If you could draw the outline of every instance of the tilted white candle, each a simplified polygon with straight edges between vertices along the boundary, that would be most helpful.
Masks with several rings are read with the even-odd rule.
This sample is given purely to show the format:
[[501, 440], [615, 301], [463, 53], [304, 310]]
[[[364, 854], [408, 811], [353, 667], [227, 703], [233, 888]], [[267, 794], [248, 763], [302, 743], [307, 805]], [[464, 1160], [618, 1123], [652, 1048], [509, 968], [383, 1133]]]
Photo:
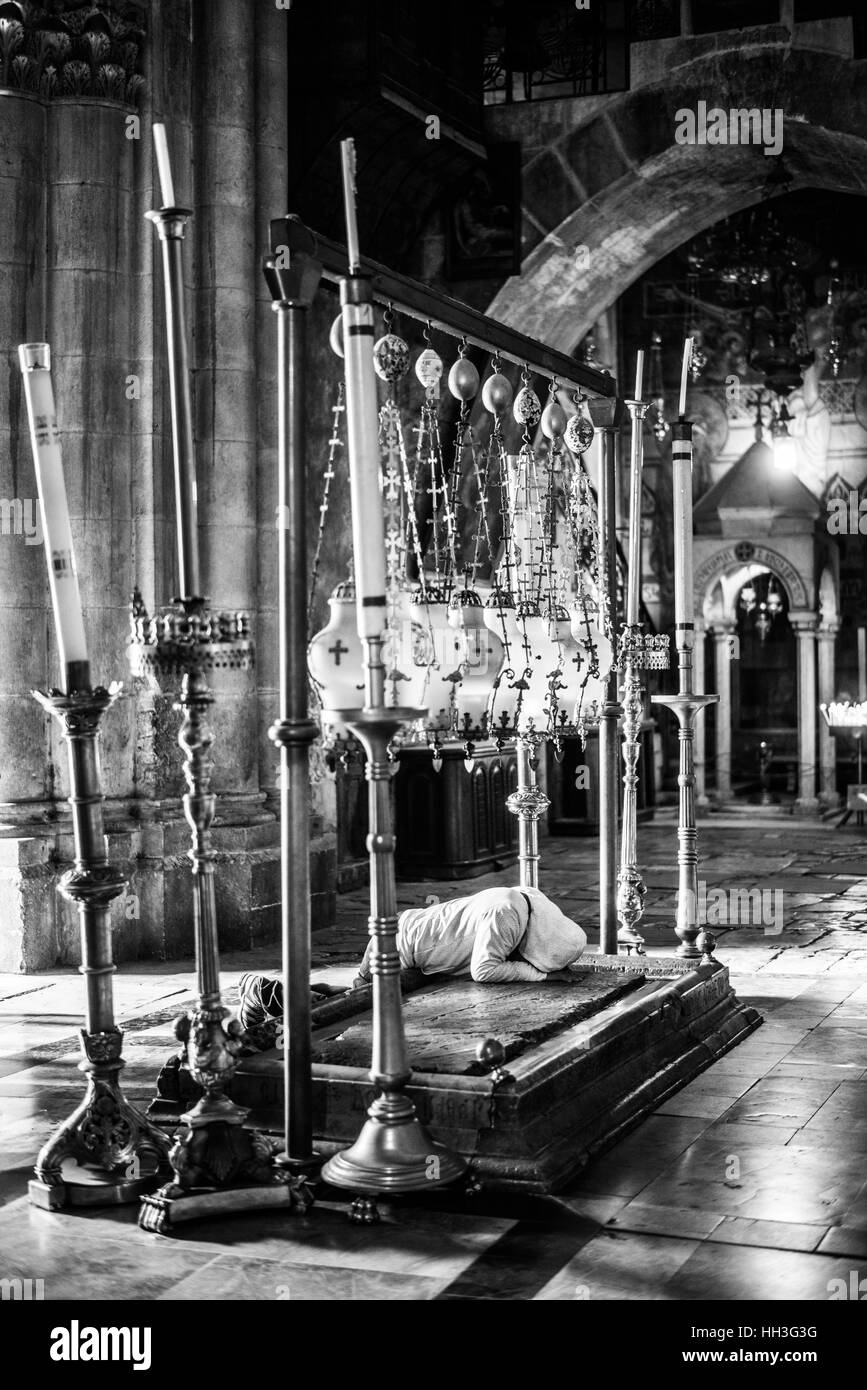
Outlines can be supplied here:
[[175, 195], [170, 163], [165, 125], [161, 123], [156, 123], [152, 125], [153, 135], [163, 207], [168, 208], [176, 206]]
[[689, 421], [680, 420], [672, 424], [672, 473], [674, 525], [674, 559], [676, 640], [679, 647], [693, 647], [692, 626], [694, 622], [693, 585], [693, 514], [692, 491], [692, 426]]
[[[50, 349], [47, 343], [19, 345], [19, 360], [23, 376], [47, 561], [49, 582], [61, 663], [63, 690], [70, 691], [70, 667], [77, 664], [86, 666], [88, 660], [81, 602], [76, 569], [50, 371]], [[84, 674], [79, 670], [76, 684], [81, 685]]]
[[354, 140], [350, 138], [341, 141], [341, 155], [345, 218], [347, 237], [347, 247], [349, 270], [351, 274], [358, 272], [360, 262], [360, 255], [358, 238], [355, 181], [356, 173], [356, 157]]
[[680, 418], [684, 418], [686, 407], [687, 376], [692, 356], [692, 351], [694, 339], [691, 337], [685, 338], [683, 357], [678, 413]]
[[635, 394], [633, 398], [637, 401], [641, 400], [643, 384], [644, 356], [644, 350], [638, 350], [636, 360]]
[[867, 645], [865, 639], [867, 632], [863, 626], [859, 626], [857, 630], [858, 676], [858, 697], [861, 702], [867, 701]]

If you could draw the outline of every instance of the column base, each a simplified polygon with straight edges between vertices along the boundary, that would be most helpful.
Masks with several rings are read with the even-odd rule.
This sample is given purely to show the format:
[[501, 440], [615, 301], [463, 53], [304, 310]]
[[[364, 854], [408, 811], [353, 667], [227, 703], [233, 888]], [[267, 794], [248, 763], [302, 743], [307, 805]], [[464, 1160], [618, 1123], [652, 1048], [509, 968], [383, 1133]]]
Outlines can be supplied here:
[[797, 798], [792, 809], [795, 816], [807, 818], [818, 817], [822, 808], [819, 801], [816, 797], [809, 798]]

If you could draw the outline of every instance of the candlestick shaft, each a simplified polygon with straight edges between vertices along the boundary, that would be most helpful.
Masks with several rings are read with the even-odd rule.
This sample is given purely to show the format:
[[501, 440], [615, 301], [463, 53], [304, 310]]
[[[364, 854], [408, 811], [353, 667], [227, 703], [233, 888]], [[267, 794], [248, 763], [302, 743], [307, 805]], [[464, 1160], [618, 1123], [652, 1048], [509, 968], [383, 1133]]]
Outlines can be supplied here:
[[628, 626], [635, 626], [639, 621], [641, 582], [641, 552], [642, 548], [641, 517], [643, 458], [643, 421], [649, 405], [636, 400], [626, 402], [631, 418], [631, 441], [628, 548], [627, 605], [626, 621]]
[[550, 803], [546, 794], [536, 784], [536, 770], [540, 737], [522, 736], [516, 739], [518, 787], [506, 800], [507, 807], [518, 819], [519, 845], [519, 879], [521, 888], [539, 888], [538, 868], [540, 859], [538, 840], [538, 821]]
[[859, 702], [867, 701], [867, 629], [860, 625], [857, 630], [858, 676], [858, 698]]
[[186, 209], [169, 208], [146, 214], [157, 226], [162, 247], [168, 348], [168, 358], [173, 444], [179, 597], [183, 600], [201, 598], [202, 590], [199, 560], [196, 471], [194, 447], [188, 345], [185, 319], [182, 250], [185, 225], [190, 214]]
[[[618, 933], [618, 943], [628, 953], [643, 954], [644, 941], [635, 926], [642, 916], [646, 889], [637, 865], [637, 810], [638, 766], [643, 708], [640, 670], [629, 661], [625, 667], [622, 697], [623, 727], [624, 790], [621, 837], [621, 865], [618, 877], [617, 912], [621, 924]], [[627, 628], [627, 636], [637, 636], [637, 629]]]
[[713, 936], [703, 931], [699, 922], [698, 857], [695, 798], [694, 732], [697, 715], [708, 705], [718, 701], [716, 694], [696, 695], [693, 690], [693, 653], [691, 645], [681, 644], [678, 652], [679, 692], [675, 696], [652, 695], [652, 703], [665, 705], [673, 710], [678, 720], [679, 749], [678, 892], [675, 932], [681, 942], [676, 953], [681, 959], [697, 959], [703, 956], [711, 957], [715, 944]]
[[90, 689], [90, 676], [80, 594], [75, 559], [50, 371], [50, 350], [48, 344], [24, 344], [19, 347], [19, 359], [22, 370], [48, 569], [49, 584], [60, 658], [63, 689], [68, 691]]
[[672, 472], [674, 527], [675, 617], [678, 647], [686, 641], [691, 648], [694, 642], [693, 566], [692, 440], [692, 424], [688, 421], [677, 421], [672, 424]]
[[[375, 639], [383, 633], [386, 621], [386, 587], [385, 534], [380, 482], [380, 456], [376, 378], [373, 361], [374, 315], [370, 281], [364, 277], [355, 276], [341, 282], [345, 360], [347, 438], [350, 475], [353, 546], [356, 586], [358, 632], [362, 639]], [[366, 706], [375, 708], [382, 703], [368, 684], [365, 697]]]

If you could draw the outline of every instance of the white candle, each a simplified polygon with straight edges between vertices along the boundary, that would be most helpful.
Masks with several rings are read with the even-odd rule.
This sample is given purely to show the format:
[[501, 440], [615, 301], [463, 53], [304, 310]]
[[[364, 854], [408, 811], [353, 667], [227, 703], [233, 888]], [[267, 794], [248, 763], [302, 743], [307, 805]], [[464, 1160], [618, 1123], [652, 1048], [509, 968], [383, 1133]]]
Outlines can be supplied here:
[[672, 453], [673, 478], [675, 614], [677, 647], [689, 648], [693, 647], [692, 630], [694, 619], [693, 592], [693, 516], [692, 493], [692, 453], [691, 424], [682, 420], [673, 424]]
[[341, 158], [348, 259], [350, 273], [354, 274], [359, 270], [360, 258], [357, 225], [356, 200], [356, 157], [354, 141], [352, 138], [341, 141]]
[[643, 458], [643, 416], [633, 412], [632, 419], [630, 485], [630, 506], [628, 524], [627, 620], [629, 626], [637, 625], [639, 619], [641, 572], [641, 501]]
[[161, 123], [154, 123], [152, 128], [161, 192], [163, 208], [171, 208], [176, 206], [175, 195], [170, 164], [165, 125]]
[[640, 401], [642, 396], [644, 361], [644, 350], [638, 350], [636, 360], [635, 392], [634, 397], [635, 401]]
[[681, 419], [684, 417], [686, 408], [687, 376], [692, 355], [692, 351], [694, 339], [691, 337], [685, 338], [682, 367], [678, 414]]
[[[48, 567], [48, 574], [63, 677], [63, 689], [69, 692], [69, 667], [74, 663], [88, 663], [81, 602], [76, 569], [50, 371], [50, 351], [48, 343], [19, 345], [19, 360], [23, 376]], [[77, 684], [82, 684], [79, 672]]]
[[863, 626], [859, 626], [857, 630], [858, 676], [858, 698], [860, 703], [867, 700], [867, 629]]

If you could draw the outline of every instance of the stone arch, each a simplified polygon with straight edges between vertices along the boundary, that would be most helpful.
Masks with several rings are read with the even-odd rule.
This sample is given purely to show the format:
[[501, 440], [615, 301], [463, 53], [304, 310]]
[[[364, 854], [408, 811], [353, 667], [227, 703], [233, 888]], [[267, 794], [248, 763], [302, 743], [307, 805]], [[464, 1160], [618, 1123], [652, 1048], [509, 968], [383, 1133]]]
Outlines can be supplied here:
[[[790, 610], [806, 610], [810, 607], [807, 590], [797, 570], [784, 556], [764, 545], [751, 545], [749, 554], [736, 552], [742, 550], [741, 546], [729, 545], [712, 554], [697, 568], [694, 578], [694, 599], [696, 612], [704, 615], [710, 626], [714, 618], [735, 621], [734, 604], [738, 593], [747, 579], [765, 570], [769, 570], [784, 590]], [[721, 590], [721, 602], [715, 592], [718, 584]]]
[[[688, 239], [722, 219], [762, 201], [764, 184], [775, 162], [755, 145], [711, 146], [675, 145], [676, 112], [719, 100], [726, 108], [768, 108], [784, 112], [783, 154], [793, 190], [815, 187], [864, 195], [867, 191], [867, 148], [862, 115], [867, 95], [867, 63], [792, 45], [788, 30], [763, 30], [761, 44], [745, 47], [742, 41], [688, 58], [659, 81], [606, 100], [588, 119], [577, 124], [573, 104], [548, 102], [544, 130], [531, 136], [513, 113], [501, 118], [503, 136], [525, 135], [524, 192], [528, 248], [520, 276], [507, 280], [490, 304], [488, 314], [570, 353], [605, 310], [647, 269]], [[574, 256], [578, 245], [587, 248], [587, 255]]]

